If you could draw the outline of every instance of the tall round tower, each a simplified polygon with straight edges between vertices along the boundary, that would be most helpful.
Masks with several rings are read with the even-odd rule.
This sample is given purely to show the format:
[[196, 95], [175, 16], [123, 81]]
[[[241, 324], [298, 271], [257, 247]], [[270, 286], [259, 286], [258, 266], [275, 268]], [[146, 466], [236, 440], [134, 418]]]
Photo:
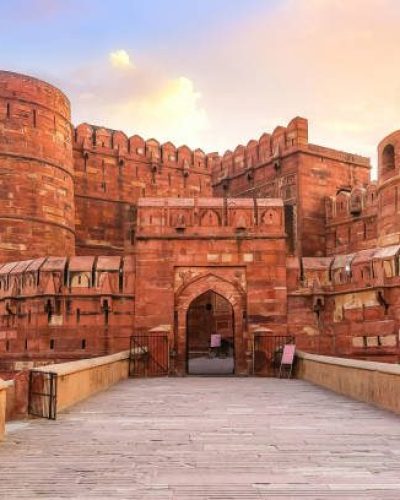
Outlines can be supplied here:
[[49, 84], [29, 76], [4, 71], [0, 71], [0, 262], [38, 257], [44, 255], [73, 255], [75, 251], [75, 240], [74, 223], [75, 217], [72, 151], [72, 131], [70, 121], [70, 105], [68, 99], [61, 91]]
[[378, 146], [378, 244], [383, 246], [400, 243], [400, 131], [395, 131], [383, 139]]

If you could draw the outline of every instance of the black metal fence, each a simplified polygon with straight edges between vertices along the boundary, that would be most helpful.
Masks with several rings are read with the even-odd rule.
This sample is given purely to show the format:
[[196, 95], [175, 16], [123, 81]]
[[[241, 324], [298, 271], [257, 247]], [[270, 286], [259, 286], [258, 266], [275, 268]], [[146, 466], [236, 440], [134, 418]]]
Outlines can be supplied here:
[[30, 370], [29, 377], [28, 409], [28, 414], [53, 420], [56, 420], [57, 404], [57, 373], [47, 372], [36, 370]]
[[277, 336], [266, 333], [256, 333], [254, 334], [253, 349], [253, 375], [261, 375], [275, 377], [279, 375], [279, 370], [284, 346], [287, 344], [292, 344], [295, 340], [293, 336]]
[[153, 334], [132, 336], [130, 340], [129, 376], [134, 377], [167, 376], [169, 371], [169, 350], [168, 335], [163, 333], [155, 333]]

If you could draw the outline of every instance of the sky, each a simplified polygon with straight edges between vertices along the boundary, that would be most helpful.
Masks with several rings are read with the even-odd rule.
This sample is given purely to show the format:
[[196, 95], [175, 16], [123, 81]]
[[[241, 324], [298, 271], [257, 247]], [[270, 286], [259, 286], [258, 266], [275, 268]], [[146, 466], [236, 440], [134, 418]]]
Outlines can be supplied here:
[[40, 77], [60, 88], [71, 98], [73, 124], [87, 122], [150, 138], [201, 148], [207, 152], [231, 149], [289, 122], [295, 115], [309, 119], [309, 142], [371, 157], [374, 166], [376, 162], [376, 146], [385, 135], [400, 128], [400, 66], [398, 57], [400, 44], [400, 2], [396, 0], [0, 0], [0, 68]]

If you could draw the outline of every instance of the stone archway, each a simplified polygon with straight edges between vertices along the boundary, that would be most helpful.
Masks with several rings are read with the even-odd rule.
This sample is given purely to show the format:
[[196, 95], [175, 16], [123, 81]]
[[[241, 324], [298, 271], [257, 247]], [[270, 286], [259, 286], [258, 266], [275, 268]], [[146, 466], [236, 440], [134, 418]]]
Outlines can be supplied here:
[[188, 309], [187, 316], [187, 373], [191, 375], [230, 375], [234, 373], [234, 365], [235, 357], [233, 309], [229, 301], [210, 289], [192, 301]]
[[175, 298], [175, 310], [174, 343], [175, 354], [174, 371], [176, 375], [186, 375], [187, 333], [187, 313], [191, 303], [198, 297], [209, 291], [214, 292], [228, 301], [232, 307], [233, 313], [233, 330], [235, 349], [235, 374], [247, 374], [246, 350], [247, 346], [247, 332], [245, 331], [246, 303], [246, 295], [244, 290], [238, 283], [229, 281], [213, 273], [208, 273], [197, 277], [177, 290]]

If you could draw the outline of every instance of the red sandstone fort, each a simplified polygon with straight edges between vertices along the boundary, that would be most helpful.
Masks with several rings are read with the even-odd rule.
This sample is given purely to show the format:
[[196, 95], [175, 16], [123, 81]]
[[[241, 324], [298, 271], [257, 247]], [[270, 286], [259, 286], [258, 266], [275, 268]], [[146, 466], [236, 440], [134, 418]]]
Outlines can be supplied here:
[[309, 352], [387, 361], [399, 360], [400, 294], [400, 131], [385, 137], [378, 146], [378, 182], [370, 182], [370, 159], [309, 143], [307, 119], [296, 117], [288, 124], [223, 154], [209, 153], [138, 136], [127, 137], [123, 132], [85, 123], [74, 127], [70, 121], [70, 105], [66, 96], [52, 85], [28, 76], [2, 71], [0, 75], [0, 370], [6, 372], [49, 362], [90, 357], [128, 349], [130, 336], [163, 332], [168, 335], [171, 373], [185, 375], [189, 353], [206, 349], [210, 332], [219, 331], [234, 345], [234, 373], [248, 375], [255, 334], [293, 336], [298, 347]]

